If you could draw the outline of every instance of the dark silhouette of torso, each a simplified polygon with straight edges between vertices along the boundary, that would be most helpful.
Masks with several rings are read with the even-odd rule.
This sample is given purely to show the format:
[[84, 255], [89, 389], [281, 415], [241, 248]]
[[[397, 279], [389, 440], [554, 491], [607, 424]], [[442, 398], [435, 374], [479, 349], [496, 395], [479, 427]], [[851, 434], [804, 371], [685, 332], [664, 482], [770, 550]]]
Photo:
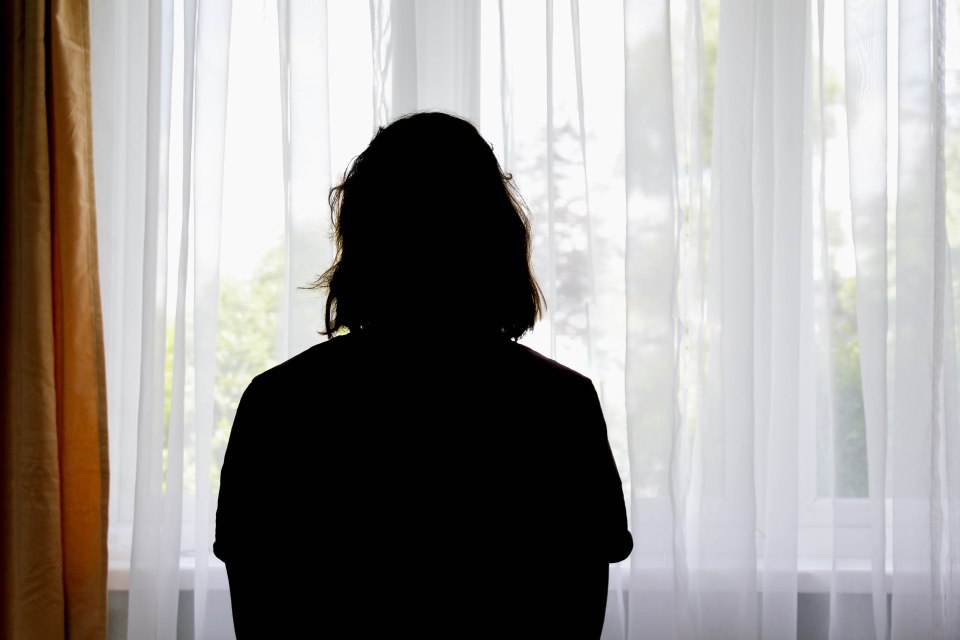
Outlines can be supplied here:
[[381, 334], [368, 329], [333, 338], [256, 377], [244, 394], [234, 423], [222, 471], [215, 553], [227, 563], [238, 637], [424, 638], [493, 637], [599, 637], [606, 599], [608, 563], [623, 560], [631, 549], [620, 479], [611, 454], [599, 401], [591, 380], [506, 338], [473, 339]]

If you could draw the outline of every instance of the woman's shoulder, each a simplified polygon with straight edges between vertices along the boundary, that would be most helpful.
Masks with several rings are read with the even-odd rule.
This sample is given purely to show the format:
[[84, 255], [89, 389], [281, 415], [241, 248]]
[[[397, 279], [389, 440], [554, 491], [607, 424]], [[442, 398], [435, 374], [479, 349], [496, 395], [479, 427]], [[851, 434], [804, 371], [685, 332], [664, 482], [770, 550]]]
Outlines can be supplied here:
[[569, 366], [563, 364], [531, 347], [513, 342], [509, 351], [507, 368], [518, 383], [534, 392], [550, 393], [556, 397], [564, 396], [571, 400], [575, 399], [583, 399], [594, 392], [593, 382], [590, 378]]
[[346, 334], [334, 337], [314, 345], [255, 376], [250, 384], [260, 387], [288, 388], [301, 382], [316, 377], [316, 372], [325, 371], [333, 371], [350, 361], [358, 346], [355, 335]]
[[549, 388], [555, 390], [583, 391], [593, 387], [590, 378], [531, 347], [509, 339], [472, 342], [451, 341], [441, 345], [415, 340], [387, 344], [356, 332], [333, 337], [311, 347], [256, 376], [251, 385], [281, 393], [308, 386], [316, 388], [332, 380], [354, 380], [358, 377], [367, 377], [376, 370], [395, 373], [399, 370], [411, 375], [433, 378], [443, 373], [472, 380], [477, 377], [493, 377], [503, 380], [512, 379], [526, 387]]
[[581, 383], [591, 381], [588, 377], [570, 367], [565, 365], [554, 359], [549, 357], [530, 347], [519, 343], [512, 343], [512, 350], [515, 358], [530, 370], [543, 375], [555, 377]]

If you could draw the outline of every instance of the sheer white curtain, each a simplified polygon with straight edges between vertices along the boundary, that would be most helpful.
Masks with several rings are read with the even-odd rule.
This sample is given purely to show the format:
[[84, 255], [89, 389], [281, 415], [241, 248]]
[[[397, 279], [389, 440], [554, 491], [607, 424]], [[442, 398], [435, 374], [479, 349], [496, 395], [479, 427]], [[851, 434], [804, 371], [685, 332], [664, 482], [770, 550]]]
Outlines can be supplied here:
[[172, 637], [185, 623], [177, 617], [185, 555], [191, 556], [196, 630], [204, 629], [209, 563], [210, 462], [214, 407], [214, 379], [227, 74], [231, 2], [189, 1], [181, 3], [93, 3], [91, 24], [97, 59], [93, 64], [97, 135], [95, 142], [99, 222], [110, 281], [104, 287], [106, 328], [109, 334], [111, 450], [117, 457], [112, 470], [110, 551], [114, 577], [128, 588], [129, 637]]
[[[127, 637], [232, 637], [232, 625], [223, 567], [211, 554], [219, 466], [237, 397], [251, 374], [316, 342], [321, 306], [295, 287], [306, 284], [330, 257], [323, 204], [330, 181], [326, 105], [326, 40], [326, 13], [324, 4], [247, 5], [234, 20], [230, 0], [141, 3], [94, 2], [90, 21], [95, 43], [96, 158], [99, 222], [110, 281], [104, 284], [106, 330], [109, 334], [111, 446], [114, 456], [111, 496], [111, 589], [127, 592]], [[243, 65], [230, 71], [229, 60], [244, 62], [245, 51], [231, 50], [231, 28], [239, 28], [243, 47], [273, 45], [252, 55], [273, 57], [272, 66]], [[275, 264], [279, 265], [262, 278], [272, 289], [264, 293], [243, 271]], [[269, 127], [266, 136], [277, 138], [272, 148], [252, 131], [258, 125]], [[266, 79], [273, 100], [251, 99]], [[257, 339], [236, 339], [237, 328], [246, 327]], [[228, 108], [228, 96], [234, 104], [254, 104], [246, 109]]]
[[[548, 299], [548, 316], [524, 342], [592, 377], [600, 391], [614, 453], [624, 479], [635, 549], [631, 558], [612, 569], [604, 638], [960, 638], [960, 425], [955, 331], [960, 282], [952, 267], [960, 240], [960, 94], [956, 7], [942, 1], [704, 0], [507, 2], [396, 0], [233, 3], [229, 0], [95, 1], [92, 5], [96, 168], [111, 427], [111, 586], [128, 594], [127, 637], [233, 637], [224, 569], [210, 552], [220, 462], [239, 394], [253, 375], [321, 340], [322, 299], [300, 288], [330, 264], [328, 189], [377, 127], [410, 110], [441, 109], [468, 116], [488, 139], [533, 211], [535, 270]], [[265, 549], [280, 562], [296, 562], [295, 551]]]

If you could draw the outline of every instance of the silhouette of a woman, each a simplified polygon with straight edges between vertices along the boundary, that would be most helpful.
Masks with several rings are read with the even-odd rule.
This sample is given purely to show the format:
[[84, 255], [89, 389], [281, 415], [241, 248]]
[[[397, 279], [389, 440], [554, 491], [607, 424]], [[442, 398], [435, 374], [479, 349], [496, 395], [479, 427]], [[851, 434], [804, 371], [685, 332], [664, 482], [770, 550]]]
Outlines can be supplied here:
[[531, 239], [525, 206], [488, 145], [469, 121], [432, 111], [403, 117], [380, 130], [330, 195], [337, 254], [334, 263], [313, 285], [327, 291], [325, 330], [330, 339], [257, 376], [242, 395], [222, 468], [214, 553], [226, 563], [237, 637], [428, 638], [494, 637], [595, 638], [601, 634], [607, 595], [608, 564], [625, 559], [632, 549], [620, 479], [612, 454], [598, 397], [589, 379], [515, 342], [539, 319], [544, 302], [530, 267]]

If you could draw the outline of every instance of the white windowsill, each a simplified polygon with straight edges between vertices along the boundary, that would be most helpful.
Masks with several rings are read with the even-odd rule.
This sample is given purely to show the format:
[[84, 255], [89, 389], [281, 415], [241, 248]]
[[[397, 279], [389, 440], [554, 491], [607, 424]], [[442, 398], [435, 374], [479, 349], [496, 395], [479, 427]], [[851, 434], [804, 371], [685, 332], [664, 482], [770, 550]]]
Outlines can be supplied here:
[[[108, 565], [108, 591], [115, 592], [125, 592], [129, 590], [130, 582], [130, 564], [128, 560], [109, 560]], [[208, 589], [228, 591], [228, 585], [225, 565], [218, 559], [211, 555], [207, 573]], [[196, 578], [195, 558], [183, 556], [180, 558], [179, 589], [185, 591], [193, 590]]]
[[[804, 594], [829, 593], [831, 589], [832, 571], [829, 561], [801, 561], [801, 567], [797, 573], [797, 592]], [[836, 573], [837, 587], [839, 592], [869, 594], [872, 590], [872, 577], [869, 567], [866, 563], [852, 562], [845, 567], [838, 567]], [[108, 591], [124, 592], [129, 590], [130, 576], [129, 560], [111, 560], [108, 565]], [[225, 566], [222, 562], [211, 555], [207, 576], [208, 589], [228, 591], [228, 585]], [[181, 591], [193, 589], [196, 577], [195, 557], [183, 556], [180, 560], [179, 587]], [[660, 576], [652, 569], [649, 584], [655, 587], [661, 584], [667, 587], [673, 584], [673, 577], [664, 573]], [[621, 585], [624, 590], [628, 590], [631, 574], [628, 561], [620, 564]], [[892, 584], [891, 567], [887, 566], [885, 574], [885, 588], [889, 594]], [[708, 586], [711, 581], [708, 575], [701, 577], [701, 584]]]

